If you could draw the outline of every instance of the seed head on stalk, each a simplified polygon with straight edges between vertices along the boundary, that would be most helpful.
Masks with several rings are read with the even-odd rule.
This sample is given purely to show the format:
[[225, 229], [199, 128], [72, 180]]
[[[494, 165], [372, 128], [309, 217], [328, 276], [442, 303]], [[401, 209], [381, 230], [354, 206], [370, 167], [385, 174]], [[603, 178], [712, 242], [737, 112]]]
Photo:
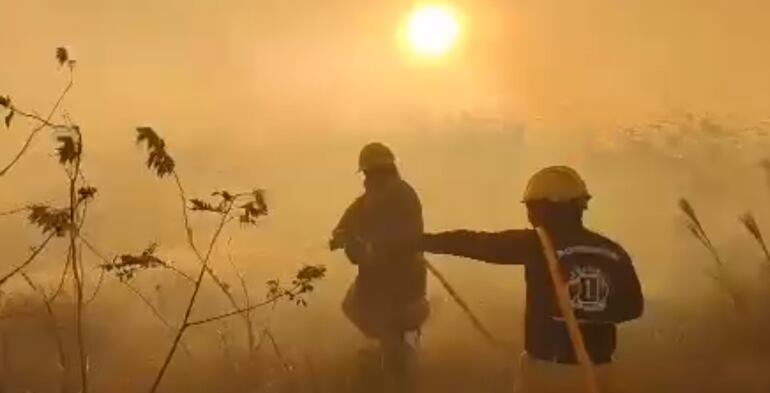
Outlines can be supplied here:
[[712, 276], [730, 297], [735, 309], [742, 312], [746, 310], [747, 304], [744, 298], [733, 281], [726, 267], [713, 244], [710, 240], [691, 203], [686, 198], [681, 198], [678, 203], [680, 209], [688, 219], [687, 227], [693, 235], [707, 250], [711, 255], [716, 265], [716, 271]]
[[707, 235], [703, 226], [698, 218], [692, 205], [687, 199], [681, 198], [678, 203], [680, 208], [688, 219], [687, 227], [696, 239], [702, 243], [710, 252], [715, 253], [713, 245]]
[[744, 226], [747, 230], [755, 239], [762, 249], [766, 259], [769, 264], [770, 262], [770, 252], [767, 246], [762, 233], [756, 220], [752, 213], [748, 212], [740, 216], [740, 220]]

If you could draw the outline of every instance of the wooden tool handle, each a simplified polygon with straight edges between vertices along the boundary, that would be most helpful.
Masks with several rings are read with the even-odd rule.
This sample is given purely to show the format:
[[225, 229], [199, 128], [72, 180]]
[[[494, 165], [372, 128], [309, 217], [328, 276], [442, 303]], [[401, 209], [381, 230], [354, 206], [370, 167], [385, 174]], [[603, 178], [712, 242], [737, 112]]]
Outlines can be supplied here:
[[598, 383], [592, 361], [586, 349], [582, 334], [571, 303], [568, 287], [568, 283], [564, 278], [559, 267], [559, 262], [552, 242], [550, 237], [545, 229], [541, 227], [534, 228], [540, 240], [548, 265], [551, 278], [555, 289], [557, 301], [562, 314], [565, 319], [569, 333], [577, 359], [584, 372], [586, 388], [588, 393], [599, 393]]

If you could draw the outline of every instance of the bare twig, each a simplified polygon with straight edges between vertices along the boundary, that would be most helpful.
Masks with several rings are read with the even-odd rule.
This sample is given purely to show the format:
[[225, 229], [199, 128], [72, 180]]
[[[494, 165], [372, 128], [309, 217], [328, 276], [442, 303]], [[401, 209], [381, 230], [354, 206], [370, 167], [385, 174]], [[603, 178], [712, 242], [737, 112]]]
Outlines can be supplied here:
[[[228, 260], [239, 281], [244, 298], [244, 304], [246, 308], [251, 307], [251, 302], [247, 284], [244, 275], [237, 267], [232, 259], [232, 255], [228, 251]], [[250, 310], [243, 313], [246, 322], [248, 331], [247, 332], [249, 356], [253, 358], [256, 341], [254, 334], [254, 329]], [[228, 241], [228, 250], [231, 250], [230, 243], [232, 239], [231, 237]]]
[[125, 286], [141, 300], [155, 316], [158, 320], [162, 322], [166, 327], [173, 331], [176, 331], [176, 328], [169, 322], [165, 318], [149, 299], [144, 296], [141, 292], [128, 282], [124, 282]]
[[194, 240], [194, 235], [192, 227], [190, 223], [187, 205], [187, 200], [186, 193], [183, 186], [179, 175], [177, 171], [173, 171], [172, 174], [176, 185], [178, 190], [178, 194], [181, 202], [181, 207], [185, 230], [186, 237], [189, 245], [200, 259], [201, 256], [198, 250]]
[[156, 392], [175, 353], [185, 332], [190, 326], [189, 321], [200, 290], [203, 279], [206, 273], [208, 264], [215, 245], [222, 231], [233, 206], [231, 201], [227, 206], [227, 210], [223, 213], [220, 221], [210, 241], [208, 249], [199, 272], [183, 318], [181, 327], [178, 330], [171, 347], [152, 385], [150, 389], [150, 393]]
[[[127, 281], [121, 280], [117, 280], [122, 284], [141, 300], [160, 322], [173, 333], [175, 333], [176, 329], [162, 314], [153, 303], [136, 288]], [[93, 244], [81, 235], [79, 239], [93, 255], [100, 259], [104, 264], [109, 264], [110, 260], [106, 256], [93, 246]], [[183, 348], [188, 355], [192, 355], [188, 347], [183, 345]]]
[[[128, 289], [142, 301], [153, 314], [171, 333], [175, 333], [176, 329], [162, 314], [149, 299], [145, 296], [135, 287], [128, 282], [122, 282]], [[192, 353], [188, 346], [182, 342], [180, 344], [183, 350], [187, 356], [192, 356]]]
[[221, 328], [216, 329], [218, 335], [220, 340], [220, 347], [223, 353], [224, 360], [231, 366], [233, 371], [237, 373], [239, 371], [239, 367], [232, 354], [230, 341], [228, 335], [228, 331], [229, 329], [226, 323], [223, 323]]
[[[188, 199], [180, 176], [175, 168], [171, 173], [175, 182], [180, 200], [185, 232], [188, 244], [195, 254], [199, 262], [206, 272], [213, 280], [227, 298], [234, 310], [240, 309], [240, 306], [230, 291], [227, 284], [222, 281], [208, 263], [204, 263], [205, 259], [195, 243], [193, 230], [190, 221], [187, 203]], [[242, 315], [247, 331], [251, 332], [254, 328], [249, 315]], [[231, 218], [226, 216], [224, 224], [226, 225]], [[252, 337], [250, 332], [249, 339], [250, 348], [253, 343], [251, 341]], [[234, 197], [236, 198], [244, 194], [239, 194]], [[234, 207], [231, 204], [230, 208]]]
[[[34, 283], [26, 273], [22, 272], [20, 273], [32, 290], [39, 294], [44, 305], [52, 326], [54, 334], [52, 334], [56, 342], [59, 365], [62, 370], [66, 370], [67, 362], [63, 342], [59, 331], [60, 327], [57, 321], [50, 298], [46, 294], [44, 290]], [[66, 385], [66, 381], [62, 381], [63, 386]]]
[[191, 326], [200, 325], [216, 321], [233, 316], [238, 315], [269, 305], [276, 303], [279, 300], [285, 297], [289, 297], [297, 291], [301, 286], [296, 286], [290, 290], [278, 294], [258, 303], [252, 304], [251, 306], [237, 309], [233, 311], [202, 319], [189, 322], [188, 325]]
[[0, 216], [9, 216], [28, 211], [29, 207], [27, 206], [23, 206], [25, 207], [16, 208], [1, 212], [0, 211]]
[[65, 265], [61, 275], [60, 276], [58, 285], [54, 292], [50, 297], [51, 301], [53, 301], [63, 292], [64, 284], [66, 281], [70, 265], [68, 257], [65, 262]]
[[266, 337], [265, 332], [270, 329], [273, 316], [279, 304], [280, 303], [276, 301], [271, 304], [271, 309], [266, 321], [264, 322], [264, 326], [260, 334], [259, 339], [256, 344], [254, 351], [258, 352], [263, 344]]
[[5, 216], [10, 216], [15, 215], [21, 213], [28, 212], [32, 206], [50, 205], [58, 198], [50, 198], [42, 202], [39, 202], [31, 204], [27, 204], [21, 207], [19, 207], [0, 212], [0, 217]]
[[[123, 284], [138, 297], [142, 300], [159, 320], [167, 327], [171, 329], [175, 328], [166, 320], [149, 299], [147, 299], [144, 295], [128, 282], [119, 280]], [[110, 263], [110, 260], [106, 257], [90, 243], [87, 239], [80, 235], [80, 240], [92, 254], [100, 259], [104, 263]]]
[[18, 115], [34, 120], [40, 123], [39, 126], [47, 127], [53, 129], [64, 129], [69, 126], [62, 124], [58, 123], [54, 123], [50, 121], [52, 116], [45, 118], [36, 113], [29, 113], [15, 106], [11, 106], [10, 110], [14, 111]]
[[0, 280], [0, 286], [2, 285], [9, 279], [20, 272], [35, 260], [38, 255], [44, 250], [52, 238], [57, 235], [54, 233], [50, 233], [39, 246], [37, 246], [24, 262], [19, 265], [10, 272], [3, 276]]
[[[65, 97], [72, 87], [74, 83], [73, 73], [72, 68], [70, 68], [69, 77], [69, 81], [59, 96], [56, 102], [45, 118], [41, 118], [40, 120], [45, 120], [35, 127], [27, 138], [21, 149], [16, 154], [9, 163], [0, 170], [0, 177], [6, 175], [18, 162], [28, 150], [38, 133], [45, 128], [49, 126], [51, 119], [58, 109], [63, 101]], [[24, 114], [23, 112], [19, 112], [15, 107], [13, 110], [20, 114]]]
[[307, 371], [307, 376], [311, 387], [310, 391], [313, 393], [321, 393], [321, 386], [319, 382], [318, 383], [318, 378], [315, 371], [315, 367], [313, 362], [309, 354], [306, 351], [304, 354], [304, 358]]
[[171, 271], [175, 273], [189, 282], [193, 284], [195, 283], [195, 278], [189, 275], [189, 274], [174, 266], [169, 263], [165, 263], [161, 265], [162, 267]]
[[276, 356], [280, 362], [285, 372], [289, 373], [293, 371], [293, 365], [288, 361], [287, 361], [274, 336], [271, 331], [267, 328], [265, 328], [263, 333], [269, 340]]
[[100, 271], [99, 278], [91, 295], [85, 302], [85, 305], [88, 305], [92, 303], [96, 298], [102, 287], [105, 275], [105, 271], [103, 269], [99, 269]]

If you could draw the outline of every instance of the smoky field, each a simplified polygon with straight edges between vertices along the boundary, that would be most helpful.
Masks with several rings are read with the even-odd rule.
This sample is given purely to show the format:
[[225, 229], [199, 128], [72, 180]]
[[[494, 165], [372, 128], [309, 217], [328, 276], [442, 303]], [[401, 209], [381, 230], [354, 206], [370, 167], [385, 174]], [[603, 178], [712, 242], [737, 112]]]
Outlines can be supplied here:
[[[60, 85], [49, 107], [30, 107], [12, 91], [0, 94], [0, 113], [5, 121], [0, 136], [0, 234], [3, 257], [0, 266], [0, 392], [343, 392], [376, 391], [378, 381], [361, 370], [358, 350], [368, 344], [341, 313], [340, 303], [356, 271], [340, 254], [329, 253], [326, 240], [340, 213], [362, 189], [354, 168], [358, 148], [370, 140], [382, 140], [394, 147], [402, 173], [421, 195], [427, 231], [458, 229], [500, 230], [528, 226], [519, 198], [528, 175], [544, 165], [569, 164], [581, 171], [593, 195], [587, 218], [587, 225], [622, 243], [632, 256], [647, 298], [643, 318], [621, 326], [618, 357], [629, 391], [684, 392], [767, 392], [770, 388], [770, 312], [770, 256], [767, 246], [770, 216], [770, 120], [747, 121], [678, 111], [665, 118], [598, 129], [560, 127], [481, 117], [465, 111], [446, 117], [404, 121], [395, 129], [268, 138], [257, 128], [246, 138], [225, 131], [177, 130], [153, 126], [151, 117], [110, 130], [77, 119], [104, 108], [68, 104], [77, 99], [79, 65], [65, 47], [50, 56]], [[427, 256], [498, 342], [487, 341], [435, 278], [428, 283], [432, 314], [423, 330], [417, 353], [418, 392], [510, 392], [522, 343], [523, 273], [520, 268], [487, 265], [450, 257]], [[216, 102], [201, 106], [216, 112]]]

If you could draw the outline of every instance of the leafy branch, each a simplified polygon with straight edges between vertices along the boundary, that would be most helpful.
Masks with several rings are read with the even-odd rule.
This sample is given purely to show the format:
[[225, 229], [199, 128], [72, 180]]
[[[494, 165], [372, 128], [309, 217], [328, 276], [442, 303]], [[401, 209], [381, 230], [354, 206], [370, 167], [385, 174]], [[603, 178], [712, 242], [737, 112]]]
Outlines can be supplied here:
[[[171, 174], [177, 187], [187, 242], [194, 253], [199, 263], [227, 298], [234, 310], [240, 306], [230, 291], [230, 286], [225, 283], [204, 260], [204, 257], [196, 245], [188, 211], [188, 201], [185, 190], [173, 159], [167, 150], [165, 141], [150, 127], [137, 127], [137, 143], [146, 145], [149, 154], [146, 164], [160, 179]], [[205, 211], [221, 214], [223, 209], [222, 203], [229, 203], [242, 198], [246, 198], [245, 203], [239, 207], [244, 210], [240, 216], [241, 222], [255, 222], [256, 218], [267, 213], [267, 208], [262, 190], [255, 190], [250, 193], [252, 197], [247, 197], [243, 194], [233, 195], [225, 191], [217, 191], [211, 196], [219, 196], [221, 200], [216, 205], [199, 199], [192, 199], [190, 210]], [[243, 318], [247, 328], [251, 330], [252, 324], [249, 314], [244, 314]]]
[[200, 269], [195, 282], [192, 294], [190, 295], [181, 326], [177, 331], [169, 351], [150, 389], [151, 393], [156, 392], [175, 353], [185, 332], [189, 327], [189, 321], [207, 269], [212, 252], [217, 241], [223, 230], [229, 215], [232, 208], [232, 203], [227, 208], [225, 212], [221, 214], [221, 218], [211, 239]]
[[136, 271], [150, 269], [167, 265], [166, 263], [154, 255], [157, 248], [157, 244], [153, 243], [143, 250], [140, 255], [123, 254], [115, 258], [112, 262], [101, 264], [100, 268], [107, 272], [114, 272], [119, 280], [125, 282], [129, 281], [135, 275]]
[[[130, 282], [130, 281], [119, 274], [116, 275], [117, 280], [142, 301], [145, 305], [160, 322], [172, 333], [176, 333], [176, 328], [168, 321], [151, 301], [135, 287]], [[104, 271], [111, 271], [111, 268], [106, 268], [106, 266], [111, 266], [116, 260], [125, 256], [125, 254], [111, 261], [102, 253], [88, 240], [84, 237], [80, 235], [79, 239], [93, 255], [100, 259], [103, 263], [99, 266]], [[142, 257], [149, 258], [154, 252], [156, 244], [152, 244], [143, 251], [142, 255], [138, 257], [129, 255], [129, 258], [137, 258], [141, 259]], [[189, 356], [190, 352], [185, 345], [184, 350]], [[139, 265], [144, 265], [147, 263], [143, 262]], [[163, 262], [159, 258], [158, 261]]]
[[313, 291], [315, 282], [325, 277], [326, 270], [324, 266], [304, 266], [296, 275], [292, 282], [292, 286], [288, 289], [281, 286], [279, 280], [271, 280], [267, 282], [268, 290], [268, 294], [266, 300], [252, 305], [229, 312], [189, 322], [188, 325], [192, 326], [205, 324], [247, 312], [275, 303], [279, 300], [286, 298], [300, 306], [306, 306], [307, 302], [302, 295]]
[[[156, 391], [169, 365], [181, 338], [190, 326], [189, 317], [204, 275], [208, 274], [220, 288], [230, 301], [235, 311], [220, 318], [238, 314], [243, 316], [247, 329], [252, 330], [249, 312], [244, 312], [254, 308], [247, 303], [248, 310], [239, 307], [226, 284], [219, 279], [209, 265], [210, 254], [217, 237], [225, 224], [231, 220], [230, 213], [234, 210], [239, 210], [238, 220], [243, 224], [251, 224], [255, 225], [258, 218], [267, 214], [268, 210], [262, 190], [255, 190], [249, 193], [234, 194], [226, 191], [219, 191], [212, 194], [220, 199], [216, 203], [199, 199], [191, 199], [189, 209], [187, 204], [188, 200], [174, 161], [168, 152], [166, 142], [150, 127], [138, 127], [137, 132], [137, 143], [146, 145], [149, 154], [146, 163], [147, 167], [154, 171], [159, 178], [171, 175], [175, 182], [181, 202], [183, 220], [188, 243], [201, 265], [200, 274], [196, 280], [188, 307], [183, 322], [168, 354], [151, 388], [151, 393]], [[192, 228], [190, 224], [188, 211], [215, 213], [221, 216], [220, 223], [204, 257], [195, 242]], [[280, 296], [289, 296], [295, 299], [294, 291], [287, 291]], [[306, 291], [311, 290], [312, 286], [300, 284], [300, 289]], [[304, 300], [298, 302], [304, 304]]]
[[33, 205], [28, 208], [29, 210], [28, 220], [33, 224], [39, 227], [44, 234], [51, 233], [58, 237], [63, 237], [68, 230], [72, 228], [72, 224], [70, 220], [68, 208], [55, 208], [44, 205]]
[[57, 128], [58, 127], [50, 122], [52, 118], [61, 105], [64, 99], [74, 85], [74, 80], [73, 73], [75, 62], [69, 58], [66, 48], [57, 48], [56, 57], [60, 66], [67, 63], [69, 72], [69, 80], [53, 106], [46, 117], [40, 117], [36, 115], [31, 115], [19, 109], [12, 104], [11, 98], [7, 96], [0, 98], [0, 106], [9, 111], [4, 120], [6, 127], [10, 128], [13, 118], [16, 113], [39, 121], [39, 123], [31, 132], [20, 149], [7, 164], [0, 169], [0, 177], [4, 176], [15, 166], [28, 150], [36, 137], [41, 131], [47, 127]]

